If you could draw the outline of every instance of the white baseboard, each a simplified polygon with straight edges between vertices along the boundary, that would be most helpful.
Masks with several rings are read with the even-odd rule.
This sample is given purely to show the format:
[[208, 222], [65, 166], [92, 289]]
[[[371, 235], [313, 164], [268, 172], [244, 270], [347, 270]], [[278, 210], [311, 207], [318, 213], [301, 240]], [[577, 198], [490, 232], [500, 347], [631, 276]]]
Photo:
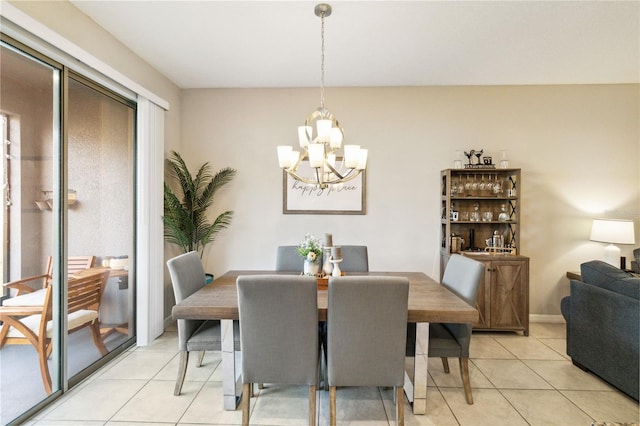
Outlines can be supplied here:
[[530, 323], [565, 323], [565, 321], [562, 315], [548, 315], [534, 314], [530, 314], [529, 319]]

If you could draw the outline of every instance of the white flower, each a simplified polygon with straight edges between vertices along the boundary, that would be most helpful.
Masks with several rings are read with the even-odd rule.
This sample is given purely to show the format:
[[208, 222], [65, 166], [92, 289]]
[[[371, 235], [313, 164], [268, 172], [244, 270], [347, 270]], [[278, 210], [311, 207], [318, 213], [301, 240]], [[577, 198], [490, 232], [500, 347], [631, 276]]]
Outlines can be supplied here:
[[307, 255], [307, 260], [311, 261], [312, 262], [316, 260], [316, 253], [315, 253], [311, 251]]

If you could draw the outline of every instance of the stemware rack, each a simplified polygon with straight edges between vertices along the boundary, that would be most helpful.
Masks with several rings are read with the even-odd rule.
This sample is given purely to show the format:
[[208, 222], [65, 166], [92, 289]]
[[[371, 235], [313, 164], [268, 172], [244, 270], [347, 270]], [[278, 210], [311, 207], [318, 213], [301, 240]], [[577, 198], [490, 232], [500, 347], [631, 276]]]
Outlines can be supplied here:
[[[441, 279], [452, 252], [452, 234], [464, 238], [464, 243], [453, 246], [463, 254], [483, 263], [485, 267], [484, 278], [478, 290], [476, 306], [480, 318], [473, 326], [475, 330], [494, 330], [522, 332], [525, 336], [529, 334], [529, 258], [520, 254], [520, 218], [522, 186], [520, 169], [450, 169], [441, 171], [441, 240], [440, 271]], [[498, 239], [502, 236], [502, 245], [494, 246], [486, 244], [486, 240], [493, 242], [494, 233]]]
[[[448, 169], [441, 172], [441, 252], [448, 257], [451, 252], [451, 234], [464, 238], [461, 251], [509, 254], [519, 254], [520, 221], [521, 173], [520, 169]], [[502, 236], [504, 251], [491, 247], [487, 251], [485, 241], [493, 236], [495, 231]]]

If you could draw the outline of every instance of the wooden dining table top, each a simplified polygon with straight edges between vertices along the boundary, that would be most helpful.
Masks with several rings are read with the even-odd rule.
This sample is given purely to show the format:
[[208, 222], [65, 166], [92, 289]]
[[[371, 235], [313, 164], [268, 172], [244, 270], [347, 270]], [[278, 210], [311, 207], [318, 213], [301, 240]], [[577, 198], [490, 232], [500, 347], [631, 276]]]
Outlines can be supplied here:
[[[355, 272], [348, 275], [367, 276], [397, 276], [406, 277], [410, 281], [408, 304], [408, 322], [435, 322], [472, 323], [477, 321], [478, 313], [476, 309], [422, 272]], [[173, 319], [239, 319], [238, 304], [236, 284], [237, 277], [243, 275], [265, 275], [288, 274], [283, 272], [247, 270], [232, 270], [217, 278], [210, 284], [205, 286], [173, 307], [172, 314]], [[318, 289], [318, 312], [319, 320], [327, 320], [328, 290]]]

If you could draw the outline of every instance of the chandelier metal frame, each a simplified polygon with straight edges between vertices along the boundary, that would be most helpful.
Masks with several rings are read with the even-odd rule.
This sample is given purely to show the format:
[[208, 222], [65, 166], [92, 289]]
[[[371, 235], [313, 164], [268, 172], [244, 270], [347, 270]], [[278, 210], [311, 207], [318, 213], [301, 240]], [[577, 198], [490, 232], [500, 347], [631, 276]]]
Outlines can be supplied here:
[[[331, 15], [332, 9], [329, 4], [322, 3], [315, 6], [314, 11], [315, 15], [321, 18], [321, 69], [320, 108], [308, 115], [303, 126], [298, 127], [299, 144], [303, 152], [294, 151], [291, 146], [278, 146], [278, 154], [279, 164], [282, 169], [295, 179], [306, 184], [326, 188], [331, 185], [338, 185], [356, 178], [366, 167], [368, 151], [357, 145], [341, 145], [344, 138], [344, 131], [332, 113], [325, 108], [324, 103], [325, 75], [325, 51], [324, 18]], [[298, 167], [303, 160], [308, 160], [315, 176], [309, 177], [301, 176], [298, 172]], [[337, 155], [342, 147], [344, 156], [340, 157]], [[336, 166], [336, 161], [342, 161], [341, 167]]]

